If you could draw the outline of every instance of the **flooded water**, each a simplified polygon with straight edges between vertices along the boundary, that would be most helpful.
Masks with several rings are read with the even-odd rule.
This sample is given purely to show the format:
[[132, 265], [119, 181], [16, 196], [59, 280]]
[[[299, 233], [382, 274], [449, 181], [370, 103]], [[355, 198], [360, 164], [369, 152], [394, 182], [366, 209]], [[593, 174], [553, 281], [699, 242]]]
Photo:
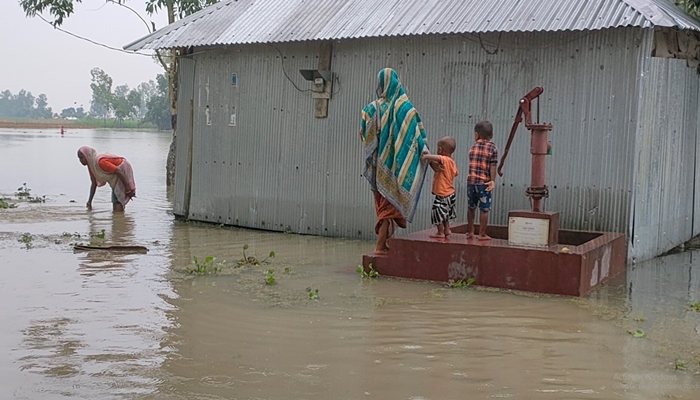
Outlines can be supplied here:
[[[450, 289], [436, 283], [386, 279], [363, 280], [354, 271], [363, 253], [374, 247], [367, 242], [272, 233], [174, 221], [165, 184], [164, 163], [170, 139], [168, 134], [131, 132], [69, 131], [63, 139], [56, 131], [0, 131], [0, 194], [11, 198], [25, 181], [33, 196], [46, 196], [46, 203], [18, 202], [19, 208], [0, 210], [0, 316], [0, 399], [466, 399], [510, 398], [519, 399], [700, 399], [700, 313], [690, 310], [689, 303], [700, 301], [700, 254], [681, 253], [634, 266], [626, 276], [582, 299], [510, 293], [480, 288]], [[123, 214], [112, 214], [108, 188], [99, 188], [91, 212], [85, 209], [90, 183], [86, 168], [79, 164], [75, 153], [82, 144], [128, 157], [134, 168], [138, 195]], [[149, 247], [148, 254], [72, 251], [75, 243], [138, 245]], [[217, 257], [207, 268], [221, 267], [219, 274], [204, 276], [187, 275], [194, 258]], [[246, 256], [262, 260], [273, 250], [276, 257], [261, 265], [236, 266], [247, 244]], [[275, 285], [264, 282], [271, 274]], [[644, 337], [629, 334], [640, 329]]]

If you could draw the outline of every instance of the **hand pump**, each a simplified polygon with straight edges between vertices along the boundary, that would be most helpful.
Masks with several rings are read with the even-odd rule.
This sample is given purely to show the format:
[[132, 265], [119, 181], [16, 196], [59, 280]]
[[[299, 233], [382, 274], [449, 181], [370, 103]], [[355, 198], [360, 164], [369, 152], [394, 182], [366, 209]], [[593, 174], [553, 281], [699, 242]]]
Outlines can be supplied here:
[[[541, 198], [548, 198], [548, 189], [545, 183], [545, 156], [548, 154], [550, 147], [548, 140], [548, 133], [552, 128], [552, 124], [539, 124], [539, 96], [543, 93], [544, 89], [538, 86], [533, 89], [519, 100], [519, 108], [516, 114], [503, 156], [498, 167], [498, 175], [503, 176], [502, 169], [519, 124], [521, 123], [524, 115], [525, 119], [525, 128], [531, 131], [531, 146], [530, 151], [532, 155], [531, 186], [527, 188], [526, 195], [532, 199], [532, 212], [541, 212]], [[531, 107], [531, 101], [538, 98], [538, 120], [536, 124], [532, 124]]]

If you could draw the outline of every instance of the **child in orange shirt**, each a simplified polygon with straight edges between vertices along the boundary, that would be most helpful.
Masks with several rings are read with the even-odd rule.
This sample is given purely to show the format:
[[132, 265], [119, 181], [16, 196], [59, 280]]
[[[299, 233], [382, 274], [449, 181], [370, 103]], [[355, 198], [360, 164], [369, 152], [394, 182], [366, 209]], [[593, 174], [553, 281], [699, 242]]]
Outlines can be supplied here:
[[456, 148], [456, 140], [452, 137], [446, 136], [438, 141], [437, 155], [429, 154], [425, 154], [421, 156], [421, 160], [439, 163], [440, 167], [435, 170], [432, 192], [435, 196], [431, 212], [431, 220], [432, 224], [437, 226], [437, 233], [429, 236], [433, 238], [446, 238], [452, 233], [448, 222], [456, 218], [456, 213], [455, 208], [456, 200], [454, 184], [454, 180], [459, 174], [455, 161], [453, 160], [452, 155]]

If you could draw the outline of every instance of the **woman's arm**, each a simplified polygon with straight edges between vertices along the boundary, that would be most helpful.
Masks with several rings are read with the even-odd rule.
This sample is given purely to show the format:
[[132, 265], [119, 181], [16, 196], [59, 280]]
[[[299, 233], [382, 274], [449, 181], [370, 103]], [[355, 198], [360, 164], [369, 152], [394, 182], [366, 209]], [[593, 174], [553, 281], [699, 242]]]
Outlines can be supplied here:
[[92, 204], [91, 204], [95, 194], [97, 186], [97, 183], [95, 177], [91, 174], [90, 173], [91, 181], [91, 185], [89, 197], [88, 201], [86, 205], [87, 208], [90, 209], [92, 208]]

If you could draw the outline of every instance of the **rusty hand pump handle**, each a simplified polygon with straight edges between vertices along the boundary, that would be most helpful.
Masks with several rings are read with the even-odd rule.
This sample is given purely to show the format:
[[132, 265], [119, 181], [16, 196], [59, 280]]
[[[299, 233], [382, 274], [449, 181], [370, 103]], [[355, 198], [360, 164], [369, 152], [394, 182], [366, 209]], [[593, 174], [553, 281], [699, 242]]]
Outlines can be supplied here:
[[542, 87], [538, 86], [533, 89], [522, 98], [519, 100], [519, 106], [505, 149], [498, 168], [498, 172], [499, 176], [503, 176], [502, 169], [510, 148], [519, 124], [523, 121], [523, 113], [525, 117], [525, 126], [528, 127], [532, 125], [531, 106], [531, 102], [542, 94], [544, 90]]

